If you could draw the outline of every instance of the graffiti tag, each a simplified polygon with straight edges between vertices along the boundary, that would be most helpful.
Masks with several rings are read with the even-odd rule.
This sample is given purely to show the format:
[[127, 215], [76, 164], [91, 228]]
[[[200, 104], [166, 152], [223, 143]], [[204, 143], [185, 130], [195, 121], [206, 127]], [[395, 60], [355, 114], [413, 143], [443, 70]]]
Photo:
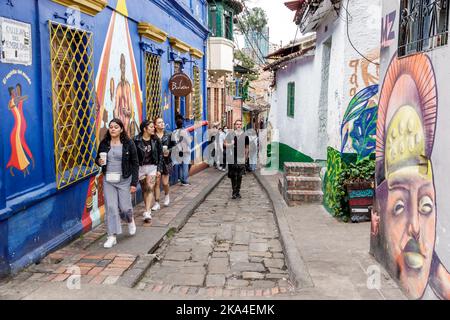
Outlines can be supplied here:
[[381, 35], [381, 47], [384, 48], [389, 47], [393, 42], [395, 38], [395, 31], [393, 30], [396, 17], [396, 11], [394, 11], [386, 15], [385, 18], [382, 18]]

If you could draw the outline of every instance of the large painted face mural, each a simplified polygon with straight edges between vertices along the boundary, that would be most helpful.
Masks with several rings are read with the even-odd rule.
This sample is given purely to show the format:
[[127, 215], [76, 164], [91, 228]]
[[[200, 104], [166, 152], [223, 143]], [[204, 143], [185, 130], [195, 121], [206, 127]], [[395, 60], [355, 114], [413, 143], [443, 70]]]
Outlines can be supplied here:
[[413, 299], [421, 298], [429, 284], [438, 297], [446, 297], [445, 287], [433, 285], [437, 279], [441, 283], [448, 280], [448, 273], [442, 272], [439, 260], [434, 251], [436, 236], [436, 204], [431, 156], [436, 128], [438, 102], [437, 87], [432, 63], [426, 55], [420, 54], [400, 59], [395, 55], [387, 71], [381, 92], [377, 128], [377, 199], [372, 224], [372, 236], [376, 238], [379, 249], [383, 250], [388, 268], [398, 279], [401, 285]]

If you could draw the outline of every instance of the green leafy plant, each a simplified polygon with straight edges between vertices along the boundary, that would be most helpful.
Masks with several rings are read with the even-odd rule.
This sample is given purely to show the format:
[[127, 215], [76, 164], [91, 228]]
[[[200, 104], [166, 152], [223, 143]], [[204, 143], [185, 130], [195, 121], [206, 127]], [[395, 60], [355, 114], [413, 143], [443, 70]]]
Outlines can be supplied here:
[[349, 198], [347, 190], [347, 185], [354, 183], [373, 183], [375, 176], [375, 160], [368, 158], [356, 163], [351, 162], [347, 163], [343, 160], [339, 152], [329, 147], [328, 154], [328, 161], [327, 172], [325, 182], [325, 204], [333, 216], [344, 222], [348, 222], [350, 219]]

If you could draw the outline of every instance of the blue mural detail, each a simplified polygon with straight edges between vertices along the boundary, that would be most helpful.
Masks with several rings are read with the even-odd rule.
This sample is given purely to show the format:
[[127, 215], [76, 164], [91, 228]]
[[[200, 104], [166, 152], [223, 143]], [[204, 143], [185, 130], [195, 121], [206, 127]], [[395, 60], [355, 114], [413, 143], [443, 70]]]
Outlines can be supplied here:
[[[30, 1], [26, 10], [15, 1], [0, 1], [1, 16], [31, 24], [32, 52], [33, 65], [29, 66], [0, 63], [0, 100], [2, 104], [0, 110], [1, 117], [4, 121], [0, 129], [3, 148], [0, 148], [0, 278], [12, 270], [16, 271], [40, 259], [53, 250], [87, 230], [82, 220], [85, 213], [89, 187], [89, 178], [62, 190], [56, 189], [52, 102], [49, 21], [56, 21], [92, 32], [94, 39], [94, 70], [98, 71], [110, 19], [118, 0], [109, 0], [106, 8], [94, 17], [71, 9], [50, 0]], [[168, 92], [168, 81], [172, 73], [173, 63], [168, 62], [169, 42], [155, 43], [138, 35], [137, 21], [145, 21], [168, 33], [169, 37], [175, 37], [204, 53], [204, 57], [194, 62], [201, 69], [202, 101], [206, 101], [206, 81], [204, 74], [206, 67], [206, 42], [208, 31], [206, 23], [207, 3], [203, 0], [190, 0], [183, 4], [176, 0], [130, 0], [126, 2], [128, 9], [127, 23], [131, 37], [130, 42], [133, 49], [137, 72], [136, 93], [139, 85], [145, 93], [145, 69], [142, 57], [144, 50], [154, 50], [161, 55], [161, 68], [162, 92]], [[8, 105], [13, 91], [7, 91], [12, 86], [17, 96], [27, 96], [23, 109], [28, 129], [24, 133], [26, 144], [32, 152], [33, 157], [28, 157], [29, 164], [26, 178], [18, 169], [13, 177], [6, 168], [12, 153], [10, 138], [15, 123]], [[174, 114], [172, 98], [170, 94], [167, 98], [168, 108], [164, 114], [170, 130], [174, 127]], [[193, 59], [186, 53], [185, 73], [192, 75]], [[90, 222], [85, 218], [88, 230], [98, 219]], [[206, 115], [206, 103], [203, 103], [203, 121]], [[30, 81], [26, 81], [20, 74], [26, 74]], [[17, 82], [22, 86], [17, 91]], [[17, 74], [12, 74], [12, 70], [18, 70]]]
[[378, 93], [378, 85], [372, 85], [362, 90], [355, 95], [350, 102], [342, 122], [341, 129], [341, 153], [342, 155], [350, 139], [352, 148], [357, 152], [357, 162], [363, 160], [371, 155], [375, 151], [376, 145], [376, 125], [378, 105], [378, 101], [374, 98]]
[[361, 198], [366, 198], [370, 197], [370, 198], [374, 196], [374, 190], [372, 189], [368, 189], [364, 190], [353, 190], [349, 193], [349, 197], [350, 199]]

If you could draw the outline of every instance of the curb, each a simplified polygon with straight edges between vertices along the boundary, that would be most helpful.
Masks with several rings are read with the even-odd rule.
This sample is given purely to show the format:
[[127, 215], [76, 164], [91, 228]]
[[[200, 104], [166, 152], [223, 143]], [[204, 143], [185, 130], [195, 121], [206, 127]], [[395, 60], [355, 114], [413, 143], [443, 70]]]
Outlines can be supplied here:
[[149, 254], [140, 256], [138, 257], [137, 261], [132, 268], [125, 272], [118, 282], [117, 284], [126, 287], [131, 288], [135, 287], [145, 274], [146, 272], [153, 264], [157, 259], [156, 255], [152, 254], [167, 237], [167, 234], [173, 230], [177, 232], [184, 226], [193, 213], [213, 190], [217, 187], [227, 174], [224, 173], [213, 179], [192, 201], [179, 211], [174, 220], [169, 224], [167, 232], [149, 249]]
[[293, 281], [295, 286], [297, 289], [310, 288], [315, 287], [310, 276], [306, 265], [301, 256], [301, 253], [297, 247], [293, 237], [286, 217], [285, 210], [287, 207], [283, 199], [279, 193], [274, 191], [265, 178], [261, 175], [259, 171], [252, 172], [259, 183], [268, 195], [272, 203], [276, 222], [279, 230], [281, 243], [285, 253], [286, 261], [290, 276]]
[[156, 259], [156, 255], [149, 254], [145, 255], [139, 256], [136, 262], [131, 269], [125, 272], [123, 276], [121, 276], [117, 283], [117, 285], [126, 287], [130, 288], [134, 288], [143, 277], [146, 271], [152, 266]]

